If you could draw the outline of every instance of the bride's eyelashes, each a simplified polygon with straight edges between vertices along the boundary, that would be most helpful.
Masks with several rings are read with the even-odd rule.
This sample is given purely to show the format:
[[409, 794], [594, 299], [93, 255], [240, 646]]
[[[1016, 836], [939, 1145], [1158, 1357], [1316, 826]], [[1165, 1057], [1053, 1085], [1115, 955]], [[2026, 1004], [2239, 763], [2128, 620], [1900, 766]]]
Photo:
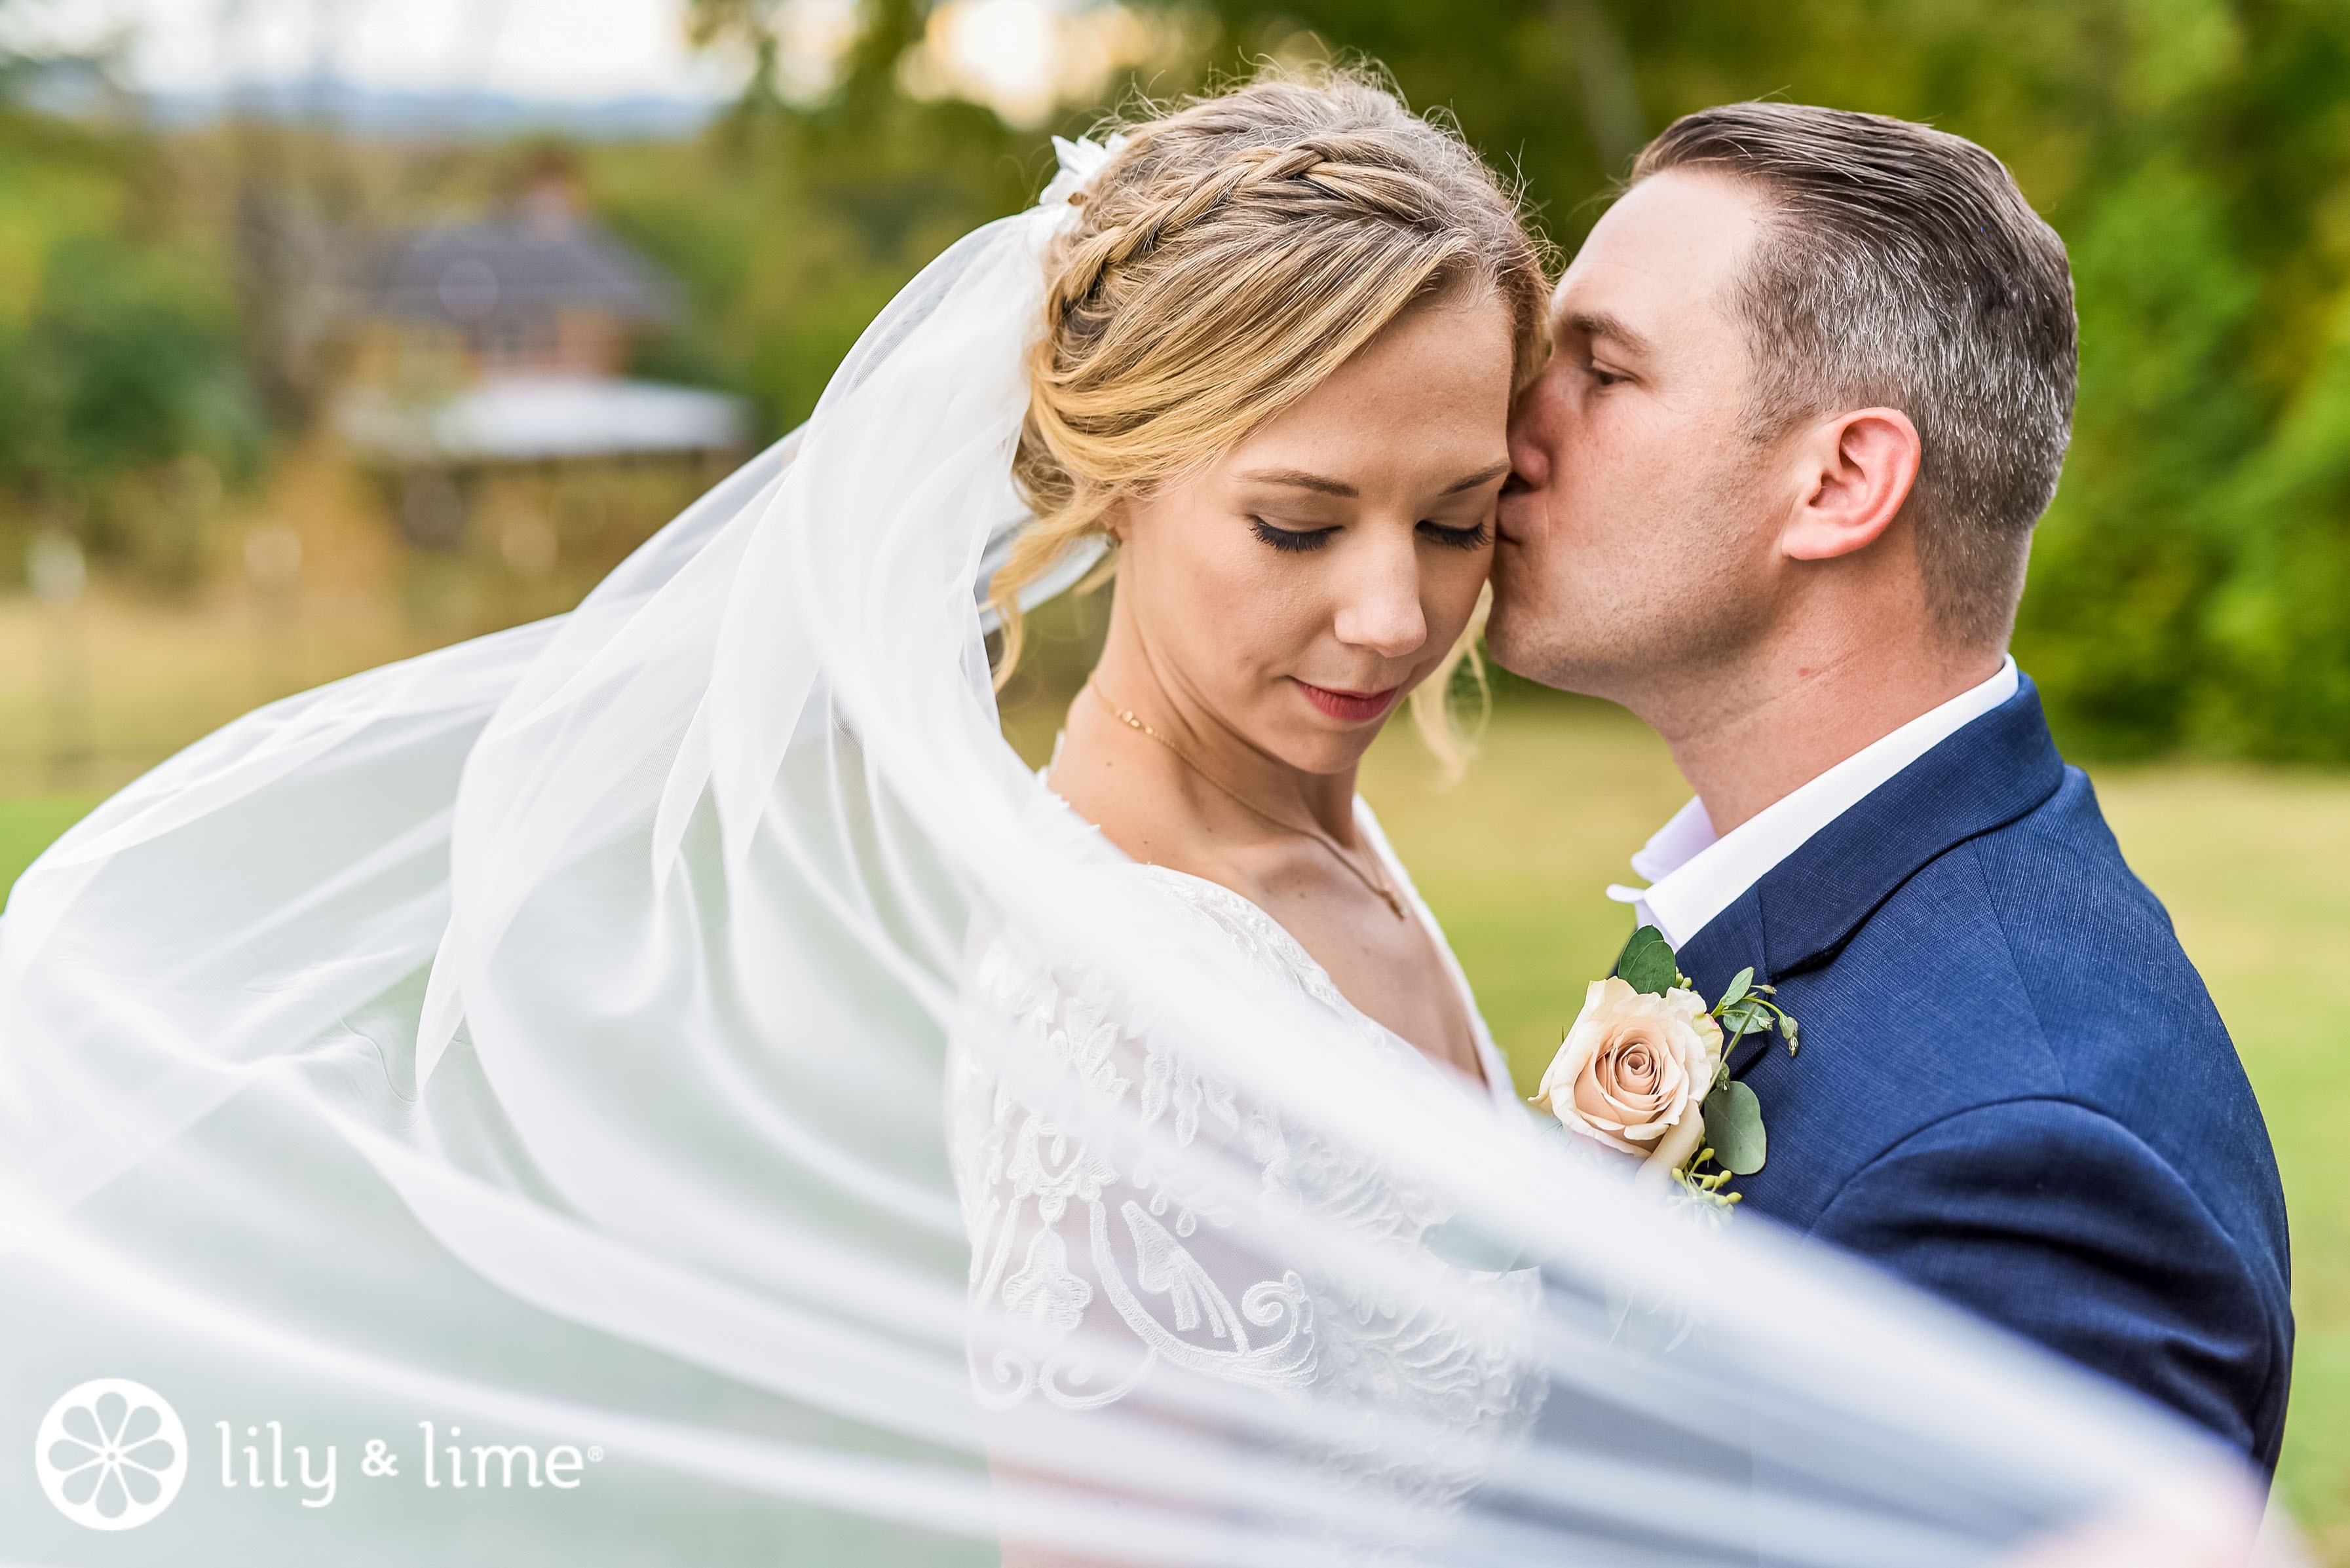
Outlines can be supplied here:
[[[1339, 530], [1335, 526], [1305, 530], [1279, 527], [1260, 517], [1249, 517], [1251, 530], [1261, 542], [1284, 553], [1302, 553], [1323, 548]], [[1491, 535], [1485, 521], [1464, 526], [1454, 526], [1424, 520], [1416, 526], [1421, 536], [1451, 548], [1472, 550], [1485, 546]]]
[[1301, 553], [1323, 548], [1338, 530], [1335, 526], [1306, 530], [1289, 529], [1274, 525], [1261, 517], [1252, 516], [1249, 521], [1252, 531], [1260, 541], [1274, 549], [1287, 553]]
[[1481, 521], [1471, 526], [1451, 526], [1426, 520], [1417, 525], [1422, 536], [1450, 547], [1465, 550], [1474, 550], [1482, 547], [1488, 542], [1489, 531], [1486, 522]]

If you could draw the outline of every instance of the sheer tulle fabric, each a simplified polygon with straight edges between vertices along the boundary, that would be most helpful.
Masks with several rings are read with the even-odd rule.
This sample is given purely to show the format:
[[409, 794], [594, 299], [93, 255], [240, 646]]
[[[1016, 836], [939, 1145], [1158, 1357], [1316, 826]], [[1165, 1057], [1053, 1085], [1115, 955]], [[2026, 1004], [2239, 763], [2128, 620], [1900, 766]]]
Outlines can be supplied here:
[[[988, 1562], [1000, 1548], [1133, 1563], [1979, 1563], [2099, 1517], [2161, 1477], [2219, 1462], [2201, 1438], [2127, 1397], [1751, 1222], [1709, 1232], [1566, 1158], [1531, 1122], [1393, 1054], [1059, 806], [1000, 738], [976, 591], [1022, 516], [1008, 476], [1056, 189], [1037, 210], [969, 235], [911, 284], [865, 335], [808, 424], [663, 529], [573, 612], [290, 698], [227, 727], [109, 799], [25, 875], [0, 921], [0, 1429], [28, 1442], [51, 1400], [90, 1377], [133, 1377], [171, 1401], [189, 1438], [180, 1497], [134, 1532], [94, 1535], [52, 1504], [23, 1464], [0, 1469], [0, 1556], [37, 1563]], [[483, 1445], [571, 1454], [566, 1484], [501, 1484]], [[1440, 1223], [1541, 1264], [1481, 1271], [1428, 1244]], [[1110, 1272], [1132, 1314], [1099, 1312]]]

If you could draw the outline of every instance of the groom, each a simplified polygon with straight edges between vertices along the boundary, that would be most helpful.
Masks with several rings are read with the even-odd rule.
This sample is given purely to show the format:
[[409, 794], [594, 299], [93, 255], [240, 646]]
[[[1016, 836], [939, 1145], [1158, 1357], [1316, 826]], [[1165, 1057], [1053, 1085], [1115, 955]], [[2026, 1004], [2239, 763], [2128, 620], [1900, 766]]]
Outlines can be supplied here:
[[2272, 1471], [2285, 1416], [2292, 1347], [2285, 1211], [2263, 1122], [2227, 1034], [2160, 906], [2127, 868], [2085, 778], [2054, 751], [2033, 685], [2005, 654], [2033, 525], [2055, 490], [2075, 390], [2075, 327], [2066, 253], [1993, 157], [1966, 140], [1902, 121], [1783, 103], [1740, 103], [1684, 118], [1653, 141], [1556, 290], [1555, 360], [1517, 409], [1489, 639], [1501, 664], [1544, 683], [1621, 702], [1661, 733], [1698, 795], [1632, 858], [1646, 889], [1614, 889], [1679, 949], [1681, 967], [1709, 996], [1749, 962], [1801, 1023], [1802, 1054], [1749, 1040], [1731, 1065], [1762, 1099], [1771, 1146], [1742, 1207], [1858, 1254], [2170, 1406]]

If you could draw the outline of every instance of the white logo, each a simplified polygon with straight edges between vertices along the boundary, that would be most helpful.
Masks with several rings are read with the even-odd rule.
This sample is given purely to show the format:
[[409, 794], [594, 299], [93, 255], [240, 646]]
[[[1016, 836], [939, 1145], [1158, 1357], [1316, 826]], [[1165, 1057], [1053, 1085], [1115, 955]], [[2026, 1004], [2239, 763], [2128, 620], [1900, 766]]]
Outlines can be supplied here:
[[99, 1378], [72, 1388], [51, 1407], [38, 1430], [35, 1466], [45, 1494], [68, 1519], [96, 1531], [124, 1531], [141, 1525], [163, 1511], [178, 1494], [187, 1470], [188, 1445], [180, 1418], [162, 1397], [140, 1383], [122, 1378]]

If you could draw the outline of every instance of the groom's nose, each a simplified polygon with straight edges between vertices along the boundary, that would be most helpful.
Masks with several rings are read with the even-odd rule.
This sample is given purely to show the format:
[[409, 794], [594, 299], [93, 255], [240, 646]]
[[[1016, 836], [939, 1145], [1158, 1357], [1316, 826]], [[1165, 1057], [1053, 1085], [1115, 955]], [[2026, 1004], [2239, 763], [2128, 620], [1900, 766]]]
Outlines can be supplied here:
[[1508, 433], [1508, 448], [1513, 470], [1505, 484], [1503, 494], [1546, 487], [1552, 473], [1552, 431], [1548, 418], [1549, 407], [1545, 397], [1547, 375], [1523, 391], [1513, 409]]

